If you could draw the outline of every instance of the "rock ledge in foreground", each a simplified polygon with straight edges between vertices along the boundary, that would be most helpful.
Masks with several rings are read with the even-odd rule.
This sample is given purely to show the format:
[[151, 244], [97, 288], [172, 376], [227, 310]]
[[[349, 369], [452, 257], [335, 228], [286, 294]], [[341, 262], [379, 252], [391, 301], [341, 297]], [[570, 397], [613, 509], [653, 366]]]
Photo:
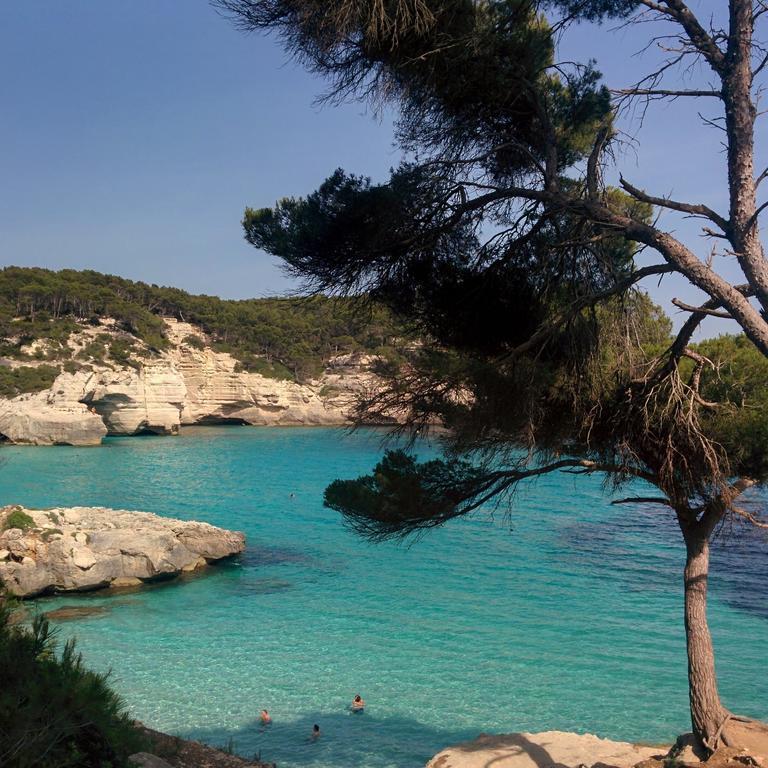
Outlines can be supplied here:
[[518, 733], [499, 735], [481, 734], [477, 739], [447, 748], [428, 761], [427, 768], [512, 768], [574, 768], [599, 764], [602, 768], [629, 768], [642, 761], [667, 753], [669, 747], [651, 747], [612, 741], [589, 734], [579, 734], [556, 731], [538, 733]]
[[[242, 552], [245, 545], [244, 534], [219, 528], [206, 523], [177, 520], [143, 512], [82, 507], [30, 510], [17, 507], [0, 508], [0, 580], [11, 594], [26, 598], [50, 593], [86, 591], [110, 587], [124, 587], [173, 577]], [[8, 528], [8, 518], [16, 510], [30, 517], [33, 523], [25, 528]]]

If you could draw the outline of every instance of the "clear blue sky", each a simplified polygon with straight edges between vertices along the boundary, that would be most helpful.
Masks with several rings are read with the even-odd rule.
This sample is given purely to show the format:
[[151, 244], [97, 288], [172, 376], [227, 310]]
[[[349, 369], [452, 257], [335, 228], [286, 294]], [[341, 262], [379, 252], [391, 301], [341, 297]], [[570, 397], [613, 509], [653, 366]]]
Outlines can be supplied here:
[[[228, 297], [263, 296], [287, 291], [293, 287], [272, 260], [244, 243], [239, 222], [244, 207], [270, 205], [278, 197], [308, 193], [337, 166], [382, 179], [401, 156], [393, 146], [391, 119], [376, 120], [362, 105], [316, 108], [312, 102], [324, 85], [293, 64], [272, 38], [243, 35], [215, 13], [205, 0], [2, 0], [0, 10], [0, 263], [9, 264], [86, 268]], [[638, 135], [641, 143], [620, 161], [629, 179], [657, 194], [669, 193], [704, 201], [725, 211], [722, 164], [716, 132], [701, 129], [686, 104], [654, 110]], [[562, 58], [596, 58], [610, 85], [623, 85], [648, 68], [654, 57], [630, 58], [645, 40], [637, 32], [586, 27], [576, 30], [563, 47]], [[695, 295], [682, 283], [670, 280], [651, 292], [663, 301], [676, 294], [692, 301]], [[702, 247], [693, 225], [680, 222], [674, 227], [698, 249]], [[693, 4], [704, 16], [720, 7], [718, 0], [702, 0]]]

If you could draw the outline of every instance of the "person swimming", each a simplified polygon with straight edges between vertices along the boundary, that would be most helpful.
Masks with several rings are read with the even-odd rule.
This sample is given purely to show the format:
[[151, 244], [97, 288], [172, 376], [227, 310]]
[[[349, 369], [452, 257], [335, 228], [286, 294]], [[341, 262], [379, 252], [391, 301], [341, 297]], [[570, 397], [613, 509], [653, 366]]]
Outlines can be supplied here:
[[351, 707], [352, 711], [363, 711], [365, 707], [365, 702], [358, 693], [354, 698]]
[[266, 709], [262, 709], [260, 715], [260, 719], [262, 724], [266, 725], [271, 724], [272, 720], [271, 717]]
[[319, 738], [321, 734], [320, 733], [320, 728], [318, 724], [314, 724], [310, 738], [313, 740], [315, 740]]

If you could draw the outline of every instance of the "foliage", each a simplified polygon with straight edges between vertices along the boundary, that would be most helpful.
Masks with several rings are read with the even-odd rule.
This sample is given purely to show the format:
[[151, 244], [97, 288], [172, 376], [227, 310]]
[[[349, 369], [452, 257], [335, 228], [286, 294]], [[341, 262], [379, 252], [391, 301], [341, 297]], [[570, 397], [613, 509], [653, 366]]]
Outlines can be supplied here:
[[50, 387], [60, 372], [60, 368], [49, 365], [44, 364], [37, 366], [22, 366], [14, 368], [0, 366], [0, 397], [14, 397], [20, 394], [42, 391]]
[[16, 528], [24, 530], [34, 527], [34, 521], [32, 517], [25, 512], [19, 507], [14, 507], [6, 517], [4, 523], [4, 528], [7, 529]]
[[[591, 64], [554, 65], [555, 28], [541, 14], [546, 10], [591, 20], [626, 16], [639, 6], [634, 2], [580, 2], [395, 0], [391, 3], [305, 0], [222, 0], [218, 2], [243, 28], [276, 31], [299, 60], [331, 82], [331, 99], [357, 98], [389, 101], [399, 110], [398, 141], [410, 158], [380, 184], [338, 169], [308, 197], [279, 200], [272, 209], [246, 209], [243, 223], [247, 241], [279, 257], [312, 289], [354, 294], [364, 291], [413, 325], [428, 343], [403, 366], [389, 366], [390, 386], [358, 407], [361, 422], [405, 411], [414, 430], [436, 422], [448, 427], [447, 448], [489, 467], [508, 461], [510, 481], [520, 479], [522, 468], [512, 452], [522, 450], [528, 472], [563, 458], [606, 468], [614, 485], [639, 476], [656, 484], [679, 514], [695, 522], [703, 505], [719, 511], [731, 504], [733, 471], [757, 468], [758, 445], [748, 455], [730, 452], [726, 421], [711, 416], [702, 400], [702, 362], [687, 344], [700, 316], [672, 342], [669, 322], [634, 285], [643, 278], [676, 270], [673, 252], [655, 234], [651, 199], [625, 183], [622, 190], [604, 186], [599, 170], [604, 146], [614, 135], [610, 97]], [[639, 243], [658, 248], [671, 263], [641, 268], [634, 262]], [[463, 496], [456, 512], [473, 508], [474, 500]], [[390, 519], [382, 519], [382, 528], [394, 533]], [[755, 426], [751, 433], [759, 443], [763, 431]]]
[[[247, 241], [283, 259], [310, 287], [350, 294], [363, 290], [415, 325], [426, 344], [400, 371], [392, 370], [388, 388], [358, 406], [360, 421], [403, 412], [412, 431], [441, 423], [449, 457], [421, 466], [405, 453], [388, 454], [371, 476], [332, 484], [325, 502], [343, 513], [354, 528], [371, 538], [405, 536], [471, 511], [484, 501], [499, 500], [520, 481], [546, 472], [601, 473], [611, 487], [640, 478], [660, 490], [652, 502], [675, 510], [690, 564], [685, 594], [692, 729], [707, 751], [734, 744], [731, 717], [718, 698], [712, 648], [705, 617], [706, 555], [710, 537], [728, 514], [761, 523], [737, 498], [765, 474], [768, 442], [762, 399], [766, 371], [730, 341], [712, 349], [717, 364], [690, 343], [700, 324], [712, 314], [734, 320], [758, 351], [768, 360], [768, 271], [759, 232], [760, 205], [755, 170], [755, 123], [765, 79], [764, 34], [768, 18], [749, 0], [727, 0], [699, 21], [697, 8], [683, 0], [242, 0], [213, 0], [244, 29], [277, 33], [295, 57], [330, 82], [330, 100], [364, 99], [378, 108], [388, 101], [397, 111], [397, 139], [406, 159], [382, 184], [338, 170], [306, 198], [281, 200], [271, 209], [246, 209], [244, 224]], [[716, 112], [697, 113], [705, 126], [722, 128], [727, 165], [727, 216], [701, 202], [678, 200], [639, 189], [619, 175], [621, 191], [605, 185], [606, 167], [622, 158], [615, 116], [637, 112], [641, 122], [654, 101], [704, 99]], [[560, 41], [577, 21], [600, 21], [612, 15], [641, 31], [656, 23], [644, 51], [661, 50], [645, 78], [609, 93], [593, 63], [555, 60]], [[641, 281], [674, 273], [706, 295], [700, 307], [675, 303], [690, 314], [671, 340], [668, 323], [635, 288]], [[704, 221], [705, 252], [680, 240], [651, 206], [672, 217], [687, 216]], [[738, 281], [717, 266], [716, 254], [736, 261], [742, 273]], [[653, 259], [641, 267], [634, 258], [641, 246]]]
[[120, 365], [129, 365], [136, 366], [137, 364], [132, 357], [132, 353], [135, 352], [135, 347], [132, 341], [128, 339], [119, 337], [111, 340], [109, 347], [109, 354], [111, 359], [116, 363]]
[[729, 457], [733, 473], [763, 480], [768, 478], [768, 361], [744, 335], [728, 335], [697, 344], [695, 349], [713, 363], [703, 368], [701, 393], [704, 401], [718, 403], [717, 407], [706, 409], [704, 416], [707, 431], [723, 448]]
[[[63, 270], [58, 272], [33, 268], [8, 267], [0, 271], [0, 334], [6, 341], [0, 353], [19, 358], [21, 346], [41, 337], [64, 344], [79, 323], [109, 316], [117, 320], [117, 330], [124, 333], [115, 340], [110, 334], [100, 334], [77, 355], [82, 361], [104, 361], [108, 357], [120, 364], [134, 364], [138, 339], [157, 351], [167, 346], [162, 315], [199, 325], [210, 337], [215, 349], [233, 354], [244, 368], [276, 378], [303, 379], [316, 376], [333, 355], [391, 348], [395, 339], [405, 336], [405, 330], [384, 307], [317, 295], [310, 298], [282, 299], [224, 300], [210, 296], [196, 296], [174, 288], [156, 286], [90, 271]], [[196, 337], [186, 336], [183, 342], [196, 346]]]
[[192, 334], [188, 334], [182, 339], [182, 343], [186, 344], [186, 345], [198, 350], [201, 350], [205, 348], [205, 344], [202, 338], [196, 335]]
[[127, 756], [141, 749], [137, 735], [120, 699], [109, 687], [106, 675], [93, 672], [84, 667], [72, 640], [66, 643], [60, 654], [56, 653], [55, 634], [42, 616], [35, 617], [30, 628], [10, 624], [10, 607], [0, 601], [0, 674], [3, 684], [0, 688], [0, 764], [9, 768], [79, 768], [87, 765], [102, 768], [121, 768], [128, 765]]

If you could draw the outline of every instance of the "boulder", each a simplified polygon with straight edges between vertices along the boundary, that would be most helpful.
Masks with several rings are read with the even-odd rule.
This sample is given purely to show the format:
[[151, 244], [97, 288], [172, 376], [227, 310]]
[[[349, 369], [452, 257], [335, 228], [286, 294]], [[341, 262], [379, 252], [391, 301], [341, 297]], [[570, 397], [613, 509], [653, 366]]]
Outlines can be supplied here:
[[[0, 510], [0, 550], [8, 552], [7, 558], [0, 558], [0, 580], [11, 593], [22, 598], [47, 593], [84, 591], [108, 587], [124, 587], [176, 576], [241, 552], [245, 545], [244, 535], [199, 522], [175, 520], [144, 512], [78, 507], [43, 511], [25, 510], [33, 519], [35, 526], [25, 531], [17, 529], [3, 530], [3, 520], [11, 509]], [[52, 518], [57, 520], [56, 529], [62, 533], [50, 536]]]
[[708, 755], [697, 738], [691, 733], [686, 733], [679, 736], [669, 752], [669, 758], [673, 760], [675, 764], [689, 768], [692, 766], [697, 766], [706, 760]]
[[145, 752], [140, 752], [129, 756], [129, 762], [136, 766], [139, 768], [173, 768], [173, 766], [165, 760], [153, 754]]

